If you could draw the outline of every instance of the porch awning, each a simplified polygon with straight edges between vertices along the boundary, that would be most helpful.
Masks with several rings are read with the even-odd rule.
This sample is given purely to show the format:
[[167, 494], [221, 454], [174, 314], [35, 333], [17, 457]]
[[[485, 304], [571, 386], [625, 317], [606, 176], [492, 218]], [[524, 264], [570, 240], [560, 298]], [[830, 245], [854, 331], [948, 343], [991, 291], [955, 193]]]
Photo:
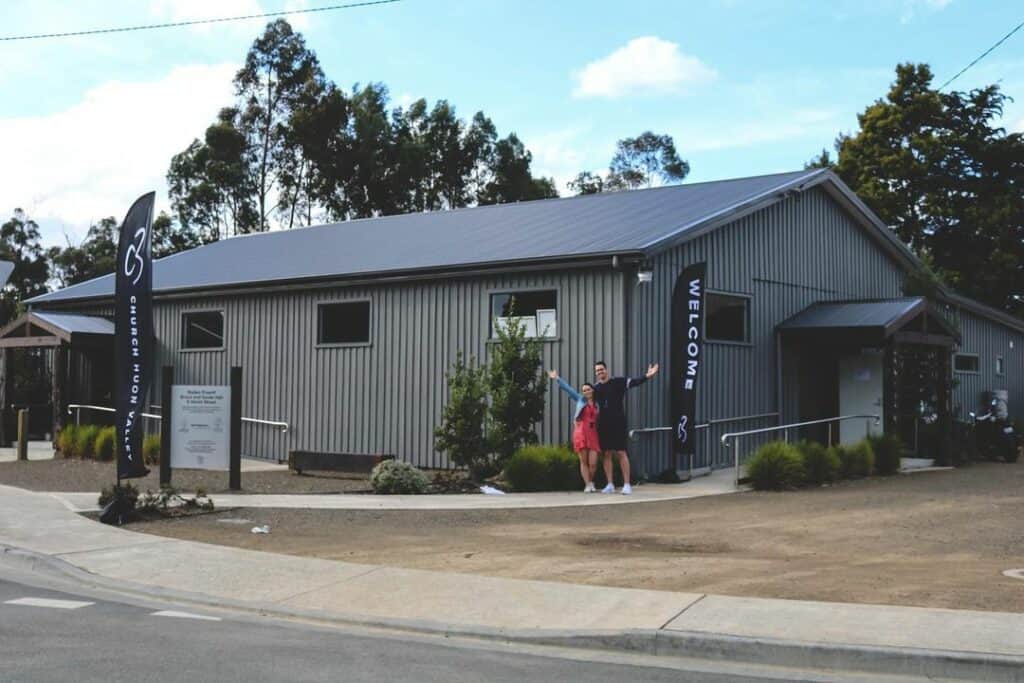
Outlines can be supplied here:
[[780, 324], [777, 329], [784, 337], [846, 345], [868, 345], [881, 346], [891, 339], [901, 342], [945, 346], [952, 346], [960, 341], [960, 334], [942, 315], [932, 309], [924, 298], [914, 297], [884, 300], [820, 302], [813, 304]]
[[105, 346], [113, 342], [115, 330], [114, 323], [102, 317], [67, 313], [37, 312], [28, 312], [0, 329], [0, 348], [27, 348], [57, 346], [64, 344], [79, 346]]

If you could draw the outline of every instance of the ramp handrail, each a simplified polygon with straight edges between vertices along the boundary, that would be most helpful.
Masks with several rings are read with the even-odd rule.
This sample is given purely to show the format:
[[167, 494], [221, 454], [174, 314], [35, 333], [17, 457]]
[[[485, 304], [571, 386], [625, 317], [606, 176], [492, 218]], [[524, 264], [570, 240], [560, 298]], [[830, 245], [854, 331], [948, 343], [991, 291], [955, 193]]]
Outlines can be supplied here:
[[[113, 408], [104, 406], [100, 406], [80, 404], [69, 404], [67, 411], [69, 415], [74, 414], [76, 424], [80, 424], [80, 410], [92, 410], [112, 413], [117, 411]], [[242, 417], [241, 420], [248, 423], [268, 425], [277, 427], [282, 434], [289, 432], [289, 424], [285, 422], [259, 419], [255, 418]], [[153, 419], [161, 419], [161, 414], [141, 413], [142, 417]], [[152, 408], [160, 410], [162, 407], [153, 405]]]
[[787, 432], [786, 437], [788, 441], [788, 430], [808, 426], [827, 423], [829, 427], [829, 441], [831, 445], [831, 435], [832, 423], [838, 423], [846, 420], [859, 419], [865, 419], [866, 436], [870, 434], [870, 420], [874, 420], [874, 424], [878, 425], [881, 419], [880, 415], [850, 415], [783, 425], [765, 428], [723, 434], [720, 440], [723, 447], [728, 449], [730, 440], [734, 440], [733, 445], [734, 449], [735, 485], [739, 486], [740, 463], [739, 458], [739, 437], [781, 431]]
[[[710, 428], [712, 426], [720, 424], [778, 417], [778, 412], [771, 412], [762, 414], [725, 418], [713, 419], [701, 424], [695, 426], [694, 431]], [[674, 432], [676, 427], [652, 427], [648, 428], [639, 428], [628, 431], [630, 440], [636, 441], [640, 434], [662, 432]], [[693, 466], [693, 454], [691, 451], [688, 465], [688, 469], [692, 478]]]

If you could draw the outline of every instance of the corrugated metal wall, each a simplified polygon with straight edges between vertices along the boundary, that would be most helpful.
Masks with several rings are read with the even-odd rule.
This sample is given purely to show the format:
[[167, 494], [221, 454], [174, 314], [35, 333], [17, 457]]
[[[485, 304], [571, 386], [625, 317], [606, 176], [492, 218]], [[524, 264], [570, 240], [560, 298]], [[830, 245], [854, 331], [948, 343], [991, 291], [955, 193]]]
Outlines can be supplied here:
[[[983, 392], [1002, 389], [1008, 390], [1010, 416], [1024, 417], [1024, 334], [960, 308], [957, 312], [962, 336], [959, 352], [978, 355], [979, 359], [979, 373], [954, 372], [954, 414], [961, 419], [967, 419], [967, 412], [979, 412]], [[996, 359], [999, 355], [1004, 358], [1005, 375], [996, 375]]]
[[[815, 301], [901, 296], [902, 270], [880, 249], [866, 231], [819, 187], [757, 212], [655, 257], [653, 283], [637, 286], [634, 301], [631, 372], [641, 372], [649, 361], [660, 361], [666, 373], [653, 385], [646, 385], [632, 393], [630, 409], [631, 427], [671, 425], [669, 379], [671, 300], [675, 280], [686, 265], [707, 260], [709, 290], [750, 295], [751, 345], [707, 343], [698, 392], [697, 422], [777, 412], [775, 326]], [[671, 466], [671, 434], [643, 435], [632, 450], [640, 471], [653, 475]], [[718, 426], [698, 432], [696, 467], [708, 466], [713, 459], [730, 457], [718, 444], [722, 433], [775, 425], [773, 419]], [[791, 420], [795, 416], [793, 392], [788, 392], [782, 420]], [[744, 451], [757, 445], [751, 438]]]
[[[544, 343], [544, 362], [575, 383], [592, 379], [591, 362], [598, 356], [620, 365], [624, 356], [621, 273], [608, 269], [466, 279], [451, 279], [370, 287], [342, 287], [283, 293], [157, 301], [155, 325], [159, 343], [158, 365], [175, 364], [177, 384], [226, 384], [231, 365], [243, 366], [243, 415], [288, 422], [292, 428], [284, 436], [271, 427], [246, 424], [243, 430], [243, 454], [271, 459], [284, 458], [289, 449], [393, 454], [425, 467], [444, 467], [447, 461], [433, 450], [433, 430], [438, 423], [447, 394], [444, 376], [459, 351], [483, 359], [488, 352], [490, 293], [528, 289], [557, 290], [559, 339]], [[318, 303], [361, 299], [371, 300], [371, 344], [363, 347], [316, 348]], [[182, 312], [215, 309], [225, 312], [225, 350], [181, 351], [180, 329]], [[542, 440], [564, 442], [571, 439], [571, 405], [560, 394], [552, 393], [541, 429]], [[158, 385], [151, 396], [160, 397]]]

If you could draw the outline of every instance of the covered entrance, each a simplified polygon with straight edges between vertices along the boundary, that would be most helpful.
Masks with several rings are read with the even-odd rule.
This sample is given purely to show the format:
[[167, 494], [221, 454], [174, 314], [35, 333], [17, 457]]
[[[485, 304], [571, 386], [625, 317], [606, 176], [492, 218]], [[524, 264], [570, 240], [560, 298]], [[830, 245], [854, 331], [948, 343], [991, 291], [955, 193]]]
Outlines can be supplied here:
[[[898, 435], [906, 446], [917, 449], [941, 444], [941, 430], [949, 428], [951, 411], [951, 350], [960, 338], [953, 326], [922, 298], [815, 303], [778, 326], [782, 362], [781, 391], [792, 423], [852, 415], [880, 415], [880, 426], [869, 420], [847, 420], [838, 426], [820, 425], [804, 428], [800, 436], [831, 444], [852, 444], [869, 434], [890, 433]], [[921, 438], [923, 424], [934, 436], [927, 445]]]
[[7, 446], [16, 438], [16, 411], [23, 408], [29, 409], [29, 438], [36, 440], [49, 439], [66, 422], [68, 405], [73, 403], [111, 405], [113, 391], [114, 323], [102, 317], [60, 313], [28, 312], [0, 329], [0, 445]]

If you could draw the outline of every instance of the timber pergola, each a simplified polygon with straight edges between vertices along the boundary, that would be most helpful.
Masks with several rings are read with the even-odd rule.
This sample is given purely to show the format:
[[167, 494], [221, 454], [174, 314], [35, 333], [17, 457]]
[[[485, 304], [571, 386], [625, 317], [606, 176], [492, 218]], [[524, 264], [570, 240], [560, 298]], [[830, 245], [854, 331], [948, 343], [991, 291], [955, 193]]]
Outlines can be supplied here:
[[[6, 412], [8, 400], [8, 370], [11, 366], [13, 349], [47, 349], [52, 353], [52, 382], [51, 391], [54, 434], [65, 421], [64, 409], [66, 386], [70, 374], [74, 374], [75, 363], [70, 366], [68, 360], [71, 353], [112, 355], [115, 329], [113, 322], [101, 317], [67, 313], [35, 312], [30, 310], [0, 329], [0, 411]], [[5, 442], [12, 436], [4, 433], [6, 420], [0, 417], [0, 442]]]

